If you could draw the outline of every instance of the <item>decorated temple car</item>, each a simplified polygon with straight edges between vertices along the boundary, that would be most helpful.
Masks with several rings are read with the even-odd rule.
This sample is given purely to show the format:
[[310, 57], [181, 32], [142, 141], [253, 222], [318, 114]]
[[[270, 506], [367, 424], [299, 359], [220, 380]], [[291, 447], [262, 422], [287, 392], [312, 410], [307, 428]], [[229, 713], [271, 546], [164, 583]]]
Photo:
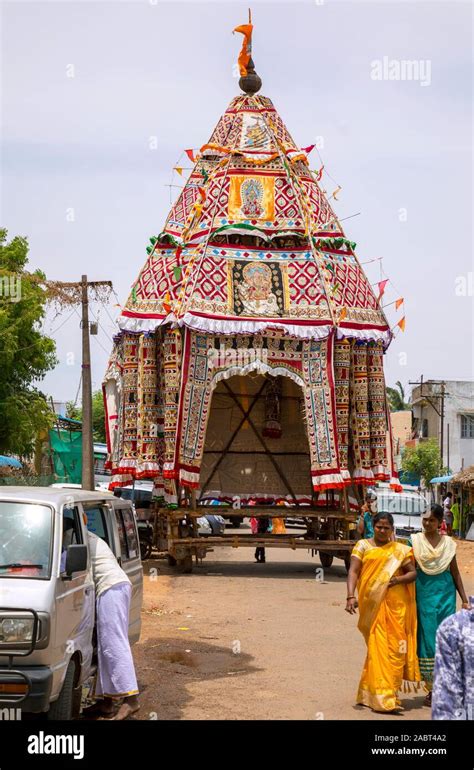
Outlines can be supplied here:
[[347, 535], [348, 499], [361, 486], [380, 480], [398, 486], [392, 463], [382, 357], [392, 337], [387, 320], [350, 242], [309, 165], [307, 153], [297, 147], [270, 99], [257, 93], [261, 83], [250, 57], [241, 63], [241, 94], [234, 98], [199, 153], [186, 152], [194, 161], [193, 169], [160, 234], [150, 239], [148, 258], [123, 309], [104, 385], [111, 488], [130, 484], [135, 479], [153, 479], [155, 496], [166, 506], [189, 506], [210, 501], [244, 506], [278, 504], [305, 507], [305, 517], [315, 511], [309, 533], [321, 534], [321, 505], [339, 510], [346, 523], [338, 529]]

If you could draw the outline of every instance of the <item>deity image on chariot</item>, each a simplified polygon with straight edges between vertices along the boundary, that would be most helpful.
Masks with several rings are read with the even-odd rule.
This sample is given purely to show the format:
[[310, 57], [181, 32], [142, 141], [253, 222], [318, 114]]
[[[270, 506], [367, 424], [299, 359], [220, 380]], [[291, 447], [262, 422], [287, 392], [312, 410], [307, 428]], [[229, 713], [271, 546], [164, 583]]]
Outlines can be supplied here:
[[250, 219], [258, 219], [263, 215], [264, 211], [263, 205], [264, 189], [262, 182], [257, 179], [251, 178], [243, 182], [241, 186], [241, 210], [244, 216]]
[[272, 290], [272, 272], [270, 267], [263, 263], [250, 263], [244, 267], [242, 272], [243, 282], [238, 285], [238, 292], [244, 311], [252, 315], [269, 315], [271, 316], [280, 315], [280, 309], [277, 296]]
[[260, 149], [267, 148], [269, 137], [267, 129], [261, 118], [252, 116], [253, 123], [246, 123], [243, 127], [243, 147], [250, 149]]

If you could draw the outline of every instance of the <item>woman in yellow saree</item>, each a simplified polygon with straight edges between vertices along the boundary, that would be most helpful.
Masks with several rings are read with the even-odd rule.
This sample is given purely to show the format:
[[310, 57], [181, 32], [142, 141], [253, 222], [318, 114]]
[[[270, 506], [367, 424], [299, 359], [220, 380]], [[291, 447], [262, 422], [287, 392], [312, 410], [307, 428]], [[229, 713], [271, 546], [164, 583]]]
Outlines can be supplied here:
[[[378, 712], [394, 712], [402, 708], [398, 695], [403, 681], [420, 683], [420, 675], [416, 652], [417, 620], [414, 582], [416, 578], [416, 571], [411, 548], [393, 540], [393, 518], [391, 514], [379, 513], [374, 518], [374, 538], [358, 541], [352, 552], [347, 585], [348, 590], [346, 611], [354, 615], [358, 606], [360, 615], [358, 626], [367, 644], [367, 654], [357, 694], [357, 703], [367, 706]], [[354, 597], [357, 584], [358, 600]], [[406, 683], [405, 690], [410, 688]]]

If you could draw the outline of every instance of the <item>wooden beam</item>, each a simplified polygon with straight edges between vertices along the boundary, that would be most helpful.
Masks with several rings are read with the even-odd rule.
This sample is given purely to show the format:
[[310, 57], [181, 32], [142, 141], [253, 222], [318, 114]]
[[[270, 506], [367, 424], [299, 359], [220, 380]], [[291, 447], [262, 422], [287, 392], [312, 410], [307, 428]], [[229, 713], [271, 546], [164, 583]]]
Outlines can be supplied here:
[[[226, 454], [241, 455], [264, 455], [267, 453], [265, 451], [249, 450], [227, 450]], [[271, 453], [275, 456], [305, 456], [309, 458], [309, 452], [303, 452], [287, 451], [275, 452], [275, 451]], [[220, 454], [221, 450], [205, 450], [203, 454]]]

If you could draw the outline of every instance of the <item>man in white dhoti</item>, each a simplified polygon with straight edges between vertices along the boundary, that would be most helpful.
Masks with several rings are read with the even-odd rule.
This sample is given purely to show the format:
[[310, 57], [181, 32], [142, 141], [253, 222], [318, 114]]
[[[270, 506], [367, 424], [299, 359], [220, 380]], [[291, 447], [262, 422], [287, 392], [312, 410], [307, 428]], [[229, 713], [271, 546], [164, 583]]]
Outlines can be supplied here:
[[[96, 614], [98, 649], [98, 670], [95, 694], [102, 699], [99, 709], [104, 716], [116, 720], [122, 720], [139, 710], [138, 689], [134, 665], [128, 637], [129, 613], [132, 589], [130, 581], [119, 565], [115, 556], [106, 543], [94, 534], [88, 533], [92, 573], [97, 597]], [[115, 708], [117, 699], [123, 701], [115, 714]]]

